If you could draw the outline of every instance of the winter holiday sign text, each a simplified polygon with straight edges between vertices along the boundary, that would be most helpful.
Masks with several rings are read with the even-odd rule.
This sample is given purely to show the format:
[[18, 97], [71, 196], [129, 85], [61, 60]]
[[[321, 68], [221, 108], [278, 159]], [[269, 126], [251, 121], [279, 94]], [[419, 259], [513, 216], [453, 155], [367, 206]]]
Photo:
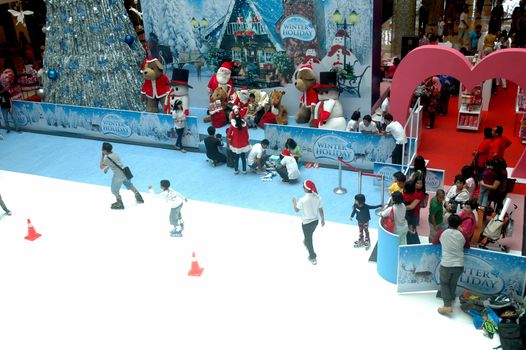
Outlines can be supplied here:
[[315, 39], [316, 35], [316, 30], [312, 22], [308, 19], [302, 16], [297, 15], [293, 15], [286, 18], [281, 25], [280, 31], [280, 35], [282, 39], [290, 38], [297, 39], [303, 41], [311, 41]]
[[[504, 294], [514, 297], [523, 296], [526, 280], [526, 257], [473, 248], [465, 250], [464, 271], [458, 280], [457, 294], [465, 290], [481, 295], [489, 295]], [[435, 290], [439, 288], [440, 250], [440, 245], [421, 244], [423, 245], [399, 246], [398, 277], [398, 293]]]

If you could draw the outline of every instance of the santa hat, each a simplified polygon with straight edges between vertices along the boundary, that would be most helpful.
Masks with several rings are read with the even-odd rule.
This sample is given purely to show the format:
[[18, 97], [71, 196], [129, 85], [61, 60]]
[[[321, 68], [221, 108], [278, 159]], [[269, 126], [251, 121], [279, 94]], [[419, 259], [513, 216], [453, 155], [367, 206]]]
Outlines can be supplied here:
[[287, 149], [283, 149], [281, 153], [281, 155], [286, 156], [291, 156], [291, 152]]
[[223, 63], [221, 63], [223, 64], [219, 67], [222, 68], [229, 70], [231, 72], [233, 67], [233, 63], [229, 61], [227, 61]]
[[312, 193], [317, 194], [318, 194], [317, 188], [316, 187], [314, 183], [310, 180], [305, 180], [303, 185], [305, 189], [310, 190]]
[[153, 62], [158, 61], [158, 59], [154, 57], [149, 57], [145, 58], [143, 62], [141, 67], [142, 69], [143, 70], [144, 70], [147, 64]]
[[308, 70], [313, 71], [313, 69], [312, 65], [308, 64], [303, 64], [305, 65], [301, 65], [299, 69], [299, 71]]

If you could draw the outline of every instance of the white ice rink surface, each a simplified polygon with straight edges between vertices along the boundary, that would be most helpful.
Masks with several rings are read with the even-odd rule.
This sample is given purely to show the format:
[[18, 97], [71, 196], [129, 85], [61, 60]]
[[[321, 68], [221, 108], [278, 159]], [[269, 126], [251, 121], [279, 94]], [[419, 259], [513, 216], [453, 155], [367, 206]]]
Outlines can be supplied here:
[[[432, 293], [397, 295], [396, 286], [383, 280], [376, 272], [376, 264], [368, 262], [369, 252], [351, 247], [359, 232], [356, 226], [328, 223], [314, 233], [314, 245], [319, 258], [317, 267], [310, 264], [303, 244], [299, 217], [290, 212], [280, 215], [189, 200], [182, 209], [186, 227], [183, 238], [169, 237], [168, 209], [163, 202], [144, 195], [146, 204], [136, 205], [131, 191], [123, 192], [125, 211], [113, 211], [108, 208], [113, 199], [109, 188], [4, 171], [0, 171], [0, 194], [13, 213], [10, 217], [0, 214], [0, 350], [152, 349], [242, 350], [297, 349], [491, 349], [499, 344], [498, 339], [490, 340], [472, 326], [471, 319], [455, 305], [455, 313], [450, 317], [440, 316], [435, 309], [442, 304]], [[205, 269], [202, 277], [188, 277], [192, 251], [196, 251], [199, 264]], [[27, 217], [43, 236], [32, 243], [24, 239], [27, 233]], [[375, 230], [371, 238], [376, 241]]]

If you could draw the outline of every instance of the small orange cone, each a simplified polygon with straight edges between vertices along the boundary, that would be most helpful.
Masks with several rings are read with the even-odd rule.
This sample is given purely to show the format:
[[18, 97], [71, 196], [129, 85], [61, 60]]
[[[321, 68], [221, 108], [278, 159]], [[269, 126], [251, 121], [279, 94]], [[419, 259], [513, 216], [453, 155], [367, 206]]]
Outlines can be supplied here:
[[188, 273], [188, 276], [197, 276], [197, 277], [201, 276], [202, 272], [203, 272], [204, 268], [201, 268], [198, 263], [197, 260], [195, 252], [193, 252], [192, 255], [192, 261], [191, 268]]
[[28, 235], [25, 237], [23, 237], [27, 240], [33, 241], [42, 236], [40, 235], [42, 234], [37, 233], [32, 224], [30, 220], [31, 219], [27, 219], [28, 227]]

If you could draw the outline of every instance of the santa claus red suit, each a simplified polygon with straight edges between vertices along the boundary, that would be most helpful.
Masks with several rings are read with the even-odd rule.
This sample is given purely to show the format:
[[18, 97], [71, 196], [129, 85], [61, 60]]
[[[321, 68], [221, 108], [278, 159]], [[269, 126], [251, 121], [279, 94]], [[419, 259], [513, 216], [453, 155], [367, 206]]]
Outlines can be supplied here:
[[234, 92], [234, 88], [233, 81], [231, 78], [232, 66], [232, 62], [224, 62], [218, 70], [216, 74], [211, 77], [208, 84], [208, 90], [210, 97], [217, 87], [220, 86], [225, 90], [230, 98]]

